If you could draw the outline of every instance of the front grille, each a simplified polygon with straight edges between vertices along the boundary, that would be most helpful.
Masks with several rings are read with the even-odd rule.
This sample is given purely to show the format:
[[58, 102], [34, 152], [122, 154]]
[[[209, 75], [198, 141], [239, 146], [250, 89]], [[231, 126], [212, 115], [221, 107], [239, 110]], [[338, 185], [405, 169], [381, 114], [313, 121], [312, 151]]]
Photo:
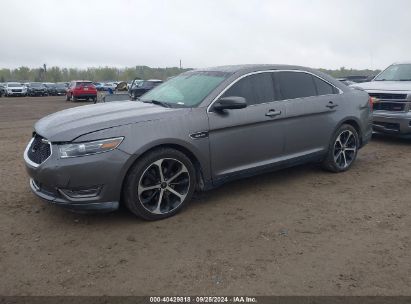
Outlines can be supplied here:
[[22, 92], [22, 90], [20, 89], [12, 89], [12, 92]]
[[369, 93], [369, 96], [384, 100], [404, 100], [407, 98], [407, 94], [403, 94], [387, 93]]
[[404, 111], [405, 105], [404, 103], [400, 103], [384, 102], [380, 102], [378, 103], [374, 103], [373, 108], [374, 110], [393, 111]]
[[41, 136], [37, 134], [36, 134], [33, 139], [32, 143], [27, 152], [27, 155], [29, 159], [33, 162], [37, 164], [40, 164], [44, 162], [51, 154], [51, 148], [49, 143]]

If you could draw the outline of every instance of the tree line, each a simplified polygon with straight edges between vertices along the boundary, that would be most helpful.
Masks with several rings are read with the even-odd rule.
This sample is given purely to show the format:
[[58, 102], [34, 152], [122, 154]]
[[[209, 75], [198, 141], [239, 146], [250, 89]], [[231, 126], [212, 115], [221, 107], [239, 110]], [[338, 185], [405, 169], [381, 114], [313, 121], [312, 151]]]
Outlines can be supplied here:
[[14, 81], [27, 82], [67, 82], [73, 80], [109, 81], [129, 81], [136, 78], [143, 79], [157, 79], [166, 80], [167, 78], [175, 76], [191, 69], [181, 69], [177, 67], [159, 68], [153, 68], [146, 66], [139, 66], [127, 68], [103, 67], [94, 67], [85, 69], [73, 68], [61, 68], [56, 66], [48, 68], [31, 68], [23, 66], [15, 69], [0, 69], [0, 82]]
[[[191, 69], [181, 69], [177, 67], [157, 68], [153, 68], [146, 66], [140, 66], [123, 68], [107, 67], [94, 67], [85, 69], [73, 68], [62, 68], [55, 66], [48, 68], [44, 67], [38, 68], [31, 68], [23, 66], [15, 69], [0, 69], [0, 82], [13, 81], [29, 82], [33, 81], [40, 82], [65, 82], [77, 79], [96, 81], [129, 81], [136, 78], [143, 79], [158, 79], [165, 80]], [[341, 78], [346, 76], [355, 75], [366, 76], [375, 75], [381, 71], [368, 69], [360, 70], [342, 68], [336, 70], [324, 69], [318, 69], [321, 71], [337, 78]]]

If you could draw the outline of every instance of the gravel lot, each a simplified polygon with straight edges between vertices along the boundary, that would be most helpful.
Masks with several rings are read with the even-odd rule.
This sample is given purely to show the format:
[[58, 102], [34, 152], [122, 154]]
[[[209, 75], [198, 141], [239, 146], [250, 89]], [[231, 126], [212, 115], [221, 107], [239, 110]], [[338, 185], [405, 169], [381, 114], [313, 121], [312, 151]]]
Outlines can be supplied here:
[[411, 295], [411, 164], [410, 141], [375, 136], [373, 141], [359, 152], [358, 160], [350, 171], [342, 174], [330, 174], [313, 165], [301, 166], [227, 184], [215, 190], [199, 194], [187, 209], [173, 218], [157, 222], [143, 222], [125, 210], [103, 215], [77, 215], [47, 204], [31, 194], [21, 155], [31, 135], [33, 123], [44, 115], [63, 109], [84, 104], [65, 102], [63, 97], [40, 97], [36, 98], [0, 98], [0, 246], [0, 295], [11, 295], [252, 295]]

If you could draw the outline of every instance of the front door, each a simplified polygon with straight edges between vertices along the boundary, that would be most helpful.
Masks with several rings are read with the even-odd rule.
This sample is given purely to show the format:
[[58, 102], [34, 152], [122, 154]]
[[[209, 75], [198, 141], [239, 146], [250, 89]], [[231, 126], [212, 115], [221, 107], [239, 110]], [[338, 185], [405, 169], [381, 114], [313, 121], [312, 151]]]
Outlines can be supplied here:
[[247, 108], [219, 111], [211, 109], [209, 113], [209, 133], [212, 174], [214, 181], [260, 169], [273, 163], [284, 154], [284, 139], [283, 118], [285, 114], [284, 102], [275, 100], [272, 72], [261, 72], [244, 77], [239, 80], [226, 91], [221, 97], [237, 96], [244, 97], [247, 102]]

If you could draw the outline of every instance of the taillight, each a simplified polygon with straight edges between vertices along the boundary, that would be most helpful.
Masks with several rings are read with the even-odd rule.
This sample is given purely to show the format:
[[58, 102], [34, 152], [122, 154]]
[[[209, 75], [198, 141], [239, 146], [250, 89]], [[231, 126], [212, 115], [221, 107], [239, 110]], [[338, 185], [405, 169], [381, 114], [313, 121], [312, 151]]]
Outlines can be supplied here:
[[371, 110], [373, 110], [374, 98], [370, 96], [369, 99], [369, 105]]

